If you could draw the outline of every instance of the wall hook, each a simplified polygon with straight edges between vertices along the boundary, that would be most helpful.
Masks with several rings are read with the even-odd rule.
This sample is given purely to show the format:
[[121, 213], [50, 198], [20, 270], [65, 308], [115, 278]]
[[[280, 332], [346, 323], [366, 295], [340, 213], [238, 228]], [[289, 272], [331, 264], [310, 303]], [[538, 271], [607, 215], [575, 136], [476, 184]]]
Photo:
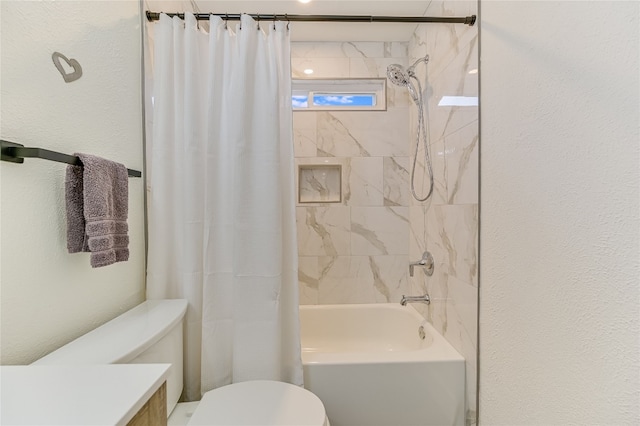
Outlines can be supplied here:
[[[77, 80], [82, 77], [82, 68], [80, 64], [77, 60], [72, 58], [68, 58], [60, 52], [52, 52], [52, 60], [56, 68], [63, 78], [66, 83], [70, 83]], [[60, 62], [64, 62], [66, 65], [66, 67]], [[69, 72], [66, 68], [72, 68]]]

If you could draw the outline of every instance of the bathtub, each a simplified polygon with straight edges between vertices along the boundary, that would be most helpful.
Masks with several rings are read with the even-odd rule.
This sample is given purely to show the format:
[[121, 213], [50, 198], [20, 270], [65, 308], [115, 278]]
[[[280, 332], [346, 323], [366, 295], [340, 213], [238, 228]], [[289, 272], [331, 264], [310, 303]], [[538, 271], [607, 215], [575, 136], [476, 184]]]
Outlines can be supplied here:
[[411, 306], [404, 307], [399, 304], [366, 304], [362, 305], [324, 305], [300, 307], [302, 353], [305, 387], [319, 397], [324, 404], [332, 426], [389, 426], [464, 425], [465, 393], [465, 366], [463, 357]]

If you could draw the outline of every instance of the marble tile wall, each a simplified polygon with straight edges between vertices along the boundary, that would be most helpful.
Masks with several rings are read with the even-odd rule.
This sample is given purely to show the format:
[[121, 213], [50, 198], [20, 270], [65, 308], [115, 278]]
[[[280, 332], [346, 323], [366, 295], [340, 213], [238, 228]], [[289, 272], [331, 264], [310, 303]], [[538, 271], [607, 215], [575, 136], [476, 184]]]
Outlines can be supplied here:
[[[342, 198], [340, 203], [297, 204], [299, 260], [300, 304], [397, 302], [403, 294], [419, 295], [428, 292], [432, 298], [432, 305], [415, 306], [467, 360], [467, 424], [475, 424], [476, 401], [478, 249], [478, 107], [437, 106], [442, 96], [478, 96], [478, 77], [477, 27], [446, 24], [419, 25], [409, 43], [292, 43], [292, 65], [294, 78], [306, 78], [303, 69], [314, 69], [313, 78], [360, 78], [385, 77], [387, 65], [396, 63], [406, 66], [428, 53], [431, 57], [428, 66], [418, 65], [421, 81], [427, 81], [424, 91], [427, 102], [428, 132], [436, 189], [430, 200], [422, 203], [414, 200], [409, 191], [411, 163], [415, 148], [416, 109], [405, 89], [387, 84], [387, 112], [347, 112], [343, 111], [293, 112], [296, 164], [339, 164], [342, 168]], [[431, 16], [464, 16], [477, 13], [477, 1], [434, 1], [425, 14]], [[419, 269], [411, 279], [408, 275], [408, 261], [420, 259], [425, 250], [431, 251], [436, 261], [436, 273], [428, 279]], [[416, 189], [419, 195], [426, 193], [424, 149], [418, 149]]]
[[[428, 306], [415, 306], [466, 359], [467, 389], [467, 424], [475, 424], [476, 410], [478, 266], [478, 106], [443, 107], [438, 105], [443, 96], [478, 97], [478, 28], [464, 25], [429, 24], [419, 26], [409, 42], [409, 64], [428, 53], [430, 57], [428, 66], [418, 65], [417, 71], [422, 81], [427, 81], [424, 94], [428, 100], [428, 115], [430, 146], [436, 184], [434, 197], [426, 203], [410, 202], [410, 231], [409, 256], [418, 260], [425, 248], [432, 253], [436, 262], [435, 273], [431, 278], [417, 273], [409, 282], [412, 294], [421, 294], [426, 291], [431, 295], [432, 303]], [[441, 1], [433, 0], [425, 14], [431, 16], [465, 16], [477, 13], [477, 1]], [[410, 127], [416, 127], [417, 115], [414, 108], [411, 112]], [[423, 151], [419, 151], [419, 172], [424, 173]], [[414, 141], [410, 152], [416, 148]], [[420, 185], [420, 192], [427, 188]]]
[[[300, 298], [301, 304], [362, 303], [395, 302], [409, 292], [408, 275], [410, 216], [408, 185], [410, 100], [405, 90], [387, 84], [387, 111], [297, 111], [293, 113], [296, 165], [340, 165], [342, 172], [342, 195], [340, 203], [297, 203]], [[292, 44], [292, 68], [294, 78], [310, 78], [302, 72], [309, 68], [314, 70], [313, 78], [386, 78], [386, 66], [393, 63], [406, 65], [409, 43], [373, 42], [314, 43], [298, 42]], [[323, 189], [319, 179], [312, 183], [303, 182], [303, 188], [318, 187], [318, 196], [322, 198]]]

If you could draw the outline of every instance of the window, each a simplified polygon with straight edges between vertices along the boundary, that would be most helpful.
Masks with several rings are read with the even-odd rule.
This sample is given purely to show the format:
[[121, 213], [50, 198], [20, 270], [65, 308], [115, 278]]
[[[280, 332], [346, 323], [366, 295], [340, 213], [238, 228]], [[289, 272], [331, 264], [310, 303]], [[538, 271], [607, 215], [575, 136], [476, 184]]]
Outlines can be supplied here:
[[386, 79], [317, 79], [293, 80], [292, 82], [292, 105], [294, 110], [306, 110], [310, 111], [325, 110], [386, 110]]

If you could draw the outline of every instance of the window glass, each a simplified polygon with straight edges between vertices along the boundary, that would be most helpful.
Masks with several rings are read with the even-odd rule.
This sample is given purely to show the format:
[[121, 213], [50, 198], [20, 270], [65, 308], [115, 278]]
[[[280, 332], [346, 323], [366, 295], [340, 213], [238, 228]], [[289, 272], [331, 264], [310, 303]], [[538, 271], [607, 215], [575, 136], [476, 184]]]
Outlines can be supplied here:
[[313, 100], [313, 104], [317, 106], [346, 106], [373, 107], [376, 103], [376, 97], [375, 93], [355, 94], [344, 94], [314, 93]]
[[293, 79], [292, 84], [292, 106], [294, 110], [304, 111], [323, 110], [386, 110], [386, 79]]
[[299, 108], [307, 108], [308, 106], [308, 95], [293, 95], [292, 98], [292, 104], [294, 109]]

